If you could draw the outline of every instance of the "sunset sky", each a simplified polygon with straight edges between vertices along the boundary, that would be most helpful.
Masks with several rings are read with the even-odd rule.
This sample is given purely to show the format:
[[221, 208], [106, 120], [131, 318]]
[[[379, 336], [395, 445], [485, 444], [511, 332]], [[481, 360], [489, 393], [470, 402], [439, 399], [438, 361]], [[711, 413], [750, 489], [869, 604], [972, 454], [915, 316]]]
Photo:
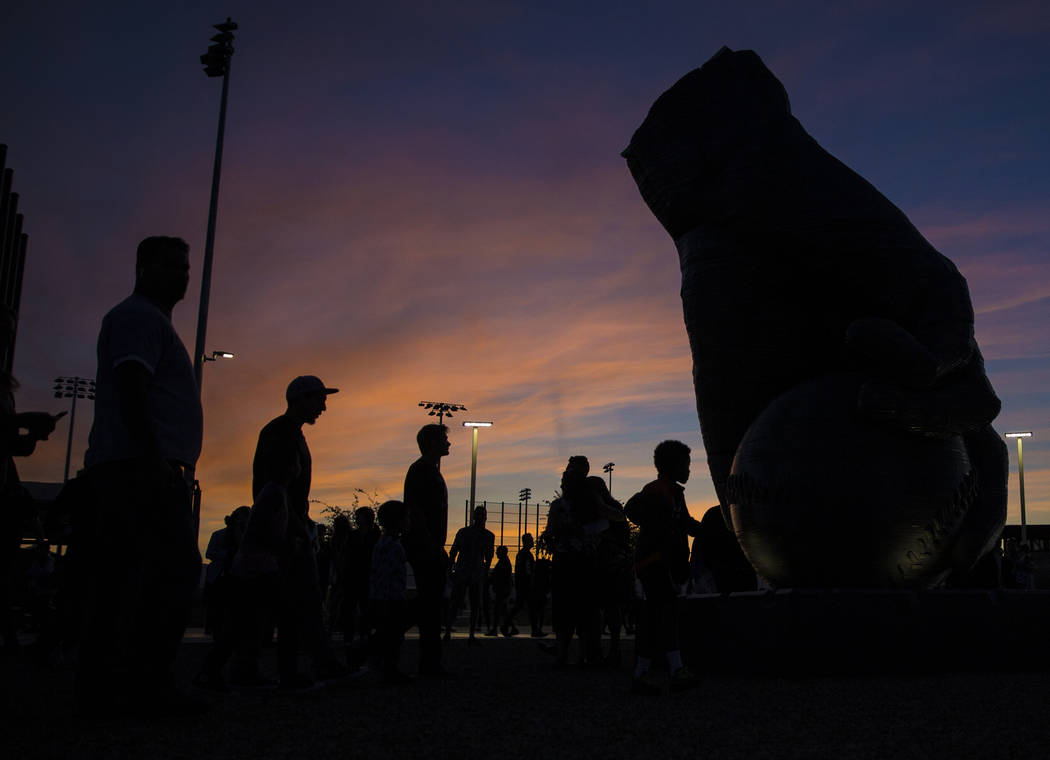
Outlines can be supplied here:
[[[883, 191], [968, 278], [988, 373], [1004, 404], [996, 430], [1033, 430], [1024, 452], [1029, 523], [1050, 523], [1050, 9], [1044, 0], [929, 2], [504, 2], [498, 1], [358, 3], [263, 2], [97, 3], [10, 0], [0, 5], [1, 133], [30, 238], [15, 363], [19, 410], [69, 408], [50, 393], [55, 376], [95, 374], [95, 343], [100, 319], [132, 289], [135, 245], [151, 233], [183, 236], [191, 245], [192, 285], [174, 320], [189, 350], [193, 348], [221, 80], [206, 78], [198, 62], [216, 23], [231, 15], [239, 25], [233, 62], [207, 344], [237, 357], [205, 366], [202, 542], [233, 507], [250, 501], [250, 465], [258, 430], [283, 410], [284, 387], [297, 374], [314, 374], [342, 390], [307, 436], [314, 457], [314, 496], [332, 505], [349, 504], [355, 487], [400, 499], [405, 468], [418, 456], [413, 435], [428, 420], [419, 400], [459, 402], [470, 410], [451, 419], [452, 454], [444, 463], [454, 529], [460, 525], [470, 480], [470, 418], [495, 421], [480, 433], [477, 499], [515, 502], [522, 487], [551, 500], [567, 456], [585, 453], [595, 469], [614, 461], [613, 493], [623, 500], [652, 478], [651, 451], [662, 438], [679, 438], [693, 446], [695, 466], [686, 496], [696, 517], [716, 501], [699, 439], [674, 244], [644, 205], [619, 153], [658, 95], [721, 48], [754, 49], [785, 85], [796, 117], [820, 144]], [[61, 480], [69, 417], [20, 469], [25, 480]], [[74, 469], [83, 459], [92, 405], [80, 402], [75, 426]], [[1011, 442], [1010, 523], [1019, 521], [1016, 450]]]

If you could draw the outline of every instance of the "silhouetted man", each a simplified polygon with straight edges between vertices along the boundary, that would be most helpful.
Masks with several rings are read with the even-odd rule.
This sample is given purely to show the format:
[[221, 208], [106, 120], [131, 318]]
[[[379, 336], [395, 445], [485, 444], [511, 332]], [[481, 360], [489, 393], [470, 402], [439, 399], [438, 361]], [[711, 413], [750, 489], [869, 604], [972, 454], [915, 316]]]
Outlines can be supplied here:
[[448, 675], [441, 663], [441, 616], [448, 559], [444, 548], [447, 536], [448, 506], [447, 487], [439, 469], [441, 458], [449, 454], [448, 427], [440, 424], [429, 424], [420, 429], [417, 435], [417, 442], [421, 455], [410, 467], [406, 475], [404, 487], [404, 501], [409, 513], [409, 530], [402, 540], [415, 577], [417, 589], [417, 619], [420, 643], [420, 675], [440, 678]]
[[324, 679], [346, 675], [346, 670], [335, 657], [323, 625], [322, 603], [315, 551], [316, 529], [308, 514], [312, 459], [302, 429], [303, 424], [313, 424], [326, 409], [327, 396], [339, 391], [328, 387], [317, 376], [298, 376], [286, 388], [287, 409], [283, 414], [272, 420], [261, 430], [253, 462], [253, 500], [268, 482], [279, 482], [280, 475], [290, 467], [299, 473], [287, 486], [288, 519], [287, 552], [283, 573], [285, 582], [284, 619], [293, 618], [298, 624], [280, 626], [279, 655], [281, 686], [288, 689], [312, 686], [296, 670], [296, 656], [299, 631], [305, 638], [305, 644], [312, 654], [315, 676]]
[[637, 654], [632, 693], [646, 695], [660, 694], [663, 688], [650, 677], [649, 669], [653, 657], [665, 654], [671, 675], [670, 691], [680, 691], [698, 686], [698, 678], [682, 662], [679, 646], [678, 621], [678, 594], [689, 575], [689, 555], [688, 536], [696, 536], [702, 527], [689, 513], [685, 500], [683, 484], [690, 480], [691, 448], [676, 439], [659, 443], [654, 451], [654, 462], [658, 476], [625, 504], [625, 515], [640, 528], [636, 538], [636, 571], [645, 595], [645, 617], [636, 640]]
[[85, 477], [92, 502], [84, 507], [77, 526], [77, 546], [85, 581], [85, 623], [77, 679], [78, 707], [85, 716], [104, 716], [131, 712], [151, 714], [180, 713], [199, 710], [202, 704], [178, 693], [172, 683], [171, 668], [187, 623], [193, 591], [198, 584], [201, 560], [192, 524], [190, 486], [202, 442], [202, 410], [192, 362], [170, 319], [174, 305], [184, 297], [189, 279], [188, 245], [177, 237], [149, 237], [137, 246], [135, 292], [104, 316], [98, 340], [95, 414], [85, 458]]
[[531, 533], [525, 532], [521, 537], [521, 545], [514, 562], [514, 578], [516, 599], [515, 604], [511, 612], [511, 631], [517, 630], [513, 618], [523, 609], [527, 610], [532, 635], [539, 636], [538, 617], [534, 609], [533, 598], [533, 584], [536, 561], [532, 551], [534, 544], [534, 539]]
[[449, 555], [449, 560], [453, 567], [453, 587], [446, 627], [445, 640], [449, 640], [452, 620], [462, 605], [465, 593], [468, 597], [470, 607], [469, 620], [469, 644], [479, 645], [476, 635], [482, 604], [482, 595], [495, 550], [494, 533], [486, 528], [487, 512], [485, 506], [475, 506], [472, 524], [457, 531]]

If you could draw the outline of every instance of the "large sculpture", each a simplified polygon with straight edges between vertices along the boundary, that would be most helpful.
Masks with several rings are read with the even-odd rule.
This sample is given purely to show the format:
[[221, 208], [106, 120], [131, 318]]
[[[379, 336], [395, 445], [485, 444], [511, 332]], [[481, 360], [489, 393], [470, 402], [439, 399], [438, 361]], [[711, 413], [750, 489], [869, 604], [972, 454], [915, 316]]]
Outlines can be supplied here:
[[791, 114], [786, 91], [754, 52], [723, 49], [660, 96], [623, 154], [645, 201], [676, 243], [681, 264], [683, 309], [693, 358], [697, 407], [710, 470], [724, 516], [756, 571], [775, 586], [925, 587], [970, 570], [996, 542], [1005, 519], [1007, 450], [990, 425], [1001, 406], [986, 377], [973, 329], [973, 311], [964, 277], [911, 224], [904, 214], [862, 178], [822, 149]]

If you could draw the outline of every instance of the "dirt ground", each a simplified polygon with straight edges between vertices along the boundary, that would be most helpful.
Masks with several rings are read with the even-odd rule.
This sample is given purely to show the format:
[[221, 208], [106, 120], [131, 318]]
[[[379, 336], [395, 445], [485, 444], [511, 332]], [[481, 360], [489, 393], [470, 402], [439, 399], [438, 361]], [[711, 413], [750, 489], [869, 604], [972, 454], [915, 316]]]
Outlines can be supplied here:
[[[462, 638], [446, 644], [445, 663], [456, 676], [446, 681], [419, 680], [404, 686], [389, 686], [369, 675], [310, 693], [284, 694], [277, 691], [208, 697], [212, 709], [202, 717], [131, 722], [78, 720], [73, 714], [71, 667], [61, 666], [43, 669], [16, 655], [0, 659], [3, 682], [3, 758], [428, 758], [749, 758], [953, 758], [1044, 758], [1050, 756], [1048, 675], [1044, 673], [1003, 673], [790, 678], [735, 675], [708, 676], [697, 690], [645, 698], [629, 694], [633, 642], [624, 642], [624, 664], [615, 670], [552, 669], [552, 660], [530, 638], [484, 639], [481, 647], [469, 647]], [[207, 641], [188, 639], [179, 656], [178, 677], [188, 685], [208, 646]], [[404, 646], [404, 670], [415, 672], [418, 642], [410, 638]]]

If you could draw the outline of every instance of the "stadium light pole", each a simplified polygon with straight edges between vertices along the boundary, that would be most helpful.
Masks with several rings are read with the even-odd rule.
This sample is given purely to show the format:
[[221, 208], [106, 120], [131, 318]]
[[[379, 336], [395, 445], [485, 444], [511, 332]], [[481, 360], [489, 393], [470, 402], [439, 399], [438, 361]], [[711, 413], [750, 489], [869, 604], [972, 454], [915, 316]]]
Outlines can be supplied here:
[[1032, 431], [1021, 431], [1017, 432], [1009, 432], [1005, 434], [1005, 438], [1014, 438], [1017, 442], [1020, 498], [1021, 540], [1021, 544], [1025, 544], [1027, 539], [1024, 482], [1023, 455], [1023, 439], [1032, 437]]
[[475, 502], [476, 476], [478, 443], [478, 429], [481, 427], [493, 427], [492, 421], [466, 421], [462, 423], [463, 426], [472, 428], [472, 452], [471, 475], [470, 498], [466, 524], [468, 527], [470, 524], [470, 518], [473, 513]]
[[524, 517], [524, 523], [522, 520], [521, 510], [519, 505], [519, 520], [517, 544], [518, 549], [520, 552], [520, 544], [523, 523], [526, 531], [528, 528], [528, 503], [531, 497], [532, 493], [530, 488], [524, 488], [519, 491], [519, 502], [523, 501], [525, 506]]
[[94, 379], [90, 379], [75, 376], [71, 377], [59, 377], [55, 379], [54, 394], [55, 398], [72, 398], [66, 457], [64, 470], [63, 483], [67, 482], [70, 466], [72, 441], [73, 437], [77, 399], [94, 400], [96, 384]]
[[612, 481], [612, 473], [616, 463], [611, 462], [607, 462], [603, 467], [603, 471], [608, 474], [608, 485], [610, 493], [611, 495], [612, 491], [611, 483]]
[[229, 84], [230, 64], [234, 49], [232, 44], [234, 37], [233, 33], [239, 26], [228, 17], [225, 22], [213, 25], [219, 32], [211, 38], [212, 43], [205, 54], [199, 56], [207, 77], [223, 77], [218, 126], [204, 256], [201, 277], [201, 291], [198, 316], [194, 360], [195, 378], [200, 392], [203, 378], [203, 365], [206, 360], [204, 346], [206, 337], [215, 231], [223, 149], [226, 112]]

